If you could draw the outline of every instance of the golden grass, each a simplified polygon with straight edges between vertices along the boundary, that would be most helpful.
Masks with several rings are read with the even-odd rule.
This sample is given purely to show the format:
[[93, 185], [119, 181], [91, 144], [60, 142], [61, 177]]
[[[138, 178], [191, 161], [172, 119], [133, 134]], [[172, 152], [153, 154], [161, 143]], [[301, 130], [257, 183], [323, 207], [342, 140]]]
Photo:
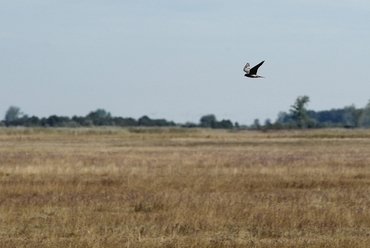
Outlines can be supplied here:
[[14, 129], [1, 128], [0, 136], [0, 247], [370, 247], [370, 130], [333, 130], [258, 132], [170, 128], [116, 129], [112, 128], [88, 129]]

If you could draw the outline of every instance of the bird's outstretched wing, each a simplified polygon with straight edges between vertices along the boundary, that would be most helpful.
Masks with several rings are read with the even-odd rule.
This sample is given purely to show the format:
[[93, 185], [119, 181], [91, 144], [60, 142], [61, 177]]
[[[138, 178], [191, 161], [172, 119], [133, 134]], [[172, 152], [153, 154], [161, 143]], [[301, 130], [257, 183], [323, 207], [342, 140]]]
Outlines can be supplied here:
[[257, 74], [257, 72], [258, 68], [266, 61], [263, 61], [261, 62], [255, 66], [251, 69], [250, 70], [250, 74]]
[[243, 70], [248, 74], [249, 74], [250, 70], [250, 65], [251, 64], [247, 63], [244, 68]]

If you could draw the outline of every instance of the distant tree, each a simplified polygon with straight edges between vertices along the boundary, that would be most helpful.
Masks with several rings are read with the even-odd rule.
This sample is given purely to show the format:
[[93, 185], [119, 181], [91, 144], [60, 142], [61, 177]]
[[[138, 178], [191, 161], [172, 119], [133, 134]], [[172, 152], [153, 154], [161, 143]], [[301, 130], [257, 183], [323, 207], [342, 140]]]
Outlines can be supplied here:
[[180, 126], [188, 128], [194, 128], [199, 126], [195, 123], [191, 122], [187, 122], [184, 124]]
[[339, 126], [343, 124], [343, 121], [344, 109], [333, 109], [329, 110], [319, 111], [308, 110], [307, 113], [308, 116], [313, 119], [316, 120], [317, 123], [325, 124], [327, 126]]
[[88, 119], [92, 121], [93, 123], [93, 125], [102, 126], [112, 125], [112, 121], [111, 114], [105, 110], [103, 109], [98, 109], [95, 111], [93, 111], [89, 113], [86, 117]]
[[168, 124], [168, 122], [164, 119], [156, 119], [154, 120], [153, 121], [155, 126], [167, 126]]
[[309, 118], [308, 114], [307, 116], [307, 111], [306, 106], [309, 101], [309, 97], [307, 96], [301, 96], [297, 98], [294, 105], [292, 105], [290, 111], [294, 120], [296, 121], [298, 127], [302, 128], [306, 127], [306, 122]]
[[229, 120], [223, 120], [219, 122], [216, 122], [216, 126], [215, 128], [229, 129], [233, 129], [233, 127], [234, 127], [232, 122]]
[[254, 129], [261, 129], [261, 125], [259, 119], [255, 119], [253, 124], [252, 127]]
[[90, 127], [94, 126], [94, 125], [93, 121], [89, 119], [85, 119], [82, 124], [83, 126]]
[[22, 114], [19, 107], [14, 106], [10, 106], [6, 112], [5, 117], [5, 121], [7, 122], [11, 122], [16, 120], [20, 118]]
[[131, 118], [114, 117], [113, 120], [115, 124], [115, 125], [123, 127], [128, 126], [137, 126], [137, 123], [135, 119]]
[[283, 111], [280, 111], [277, 118], [276, 123], [289, 123], [293, 121], [293, 118], [291, 112], [290, 114]]
[[107, 110], [102, 109], [98, 109], [95, 111], [93, 111], [88, 114], [87, 117], [96, 118], [111, 118], [111, 116], [110, 112], [105, 111]]
[[203, 116], [202, 116], [200, 120], [200, 126], [202, 127], [211, 128], [215, 128], [216, 126], [217, 119], [216, 119], [215, 115], [211, 114]]
[[277, 123], [283, 123], [285, 122], [285, 118], [287, 115], [287, 113], [282, 111], [281, 110], [278, 114], [278, 116], [276, 122]]
[[357, 109], [353, 104], [350, 106], [348, 106], [344, 108], [343, 123], [345, 127], [360, 127], [361, 125], [361, 119], [363, 115], [364, 111], [364, 109]]
[[370, 100], [367, 105], [365, 107], [362, 112], [362, 114], [360, 118], [360, 125], [364, 127], [369, 127], [370, 125]]
[[271, 126], [272, 124], [271, 120], [269, 118], [265, 120], [265, 124], [263, 125], [267, 126]]
[[53, 115], [52, 115], [47, 118], [42, 118], [40, 122], [40, 125], [46, 127], [64, 127], [69, 126], [69, 125], [71, 121], [69, 117]]
[[141, 126], [155, 126], [155, 124], [149, 117], [145, 115], [145, 116], [142, 117], [138, 119], [138, 125]]
[[172, 121], [168, 121], [164, 119], [154, 119], [153, 121], [155, 126], [175, 126], [176, 124]]
[[32, 127], [40, 126], [40, 119], [38, 117], [34, 116], [28, 118], [24, 118], [24, 121], [23, 125], [25, 126]]

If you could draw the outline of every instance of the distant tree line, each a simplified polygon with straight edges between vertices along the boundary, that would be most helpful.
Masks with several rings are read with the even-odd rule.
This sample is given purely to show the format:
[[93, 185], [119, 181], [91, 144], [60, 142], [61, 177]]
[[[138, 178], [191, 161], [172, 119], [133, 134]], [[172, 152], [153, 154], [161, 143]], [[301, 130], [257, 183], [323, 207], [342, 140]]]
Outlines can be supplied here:
[[320, 111], [307, 110], [307, 105], [309, 101], [309, 96], [299, 96], [291, 107], [289, 112], [280, 112], [275, 123], [273, 125], [270, 121], [266, 121], [264, 128], [286, 129], [297, 128], [314, 128], [337, 127], [351, 128], [366, 127], [370, 127], [370, 102], [363, 108], [356, 108], [354, 104], [340, 109], [335, 109]]
[[194, 123], [188, 122], [184, 124], [178, 124], [172, 121], [168, 121], [164, 119], [152, 119], [147, 116], [143, 116], [139, 119], [118, 117], [113, 117], [110, 113], [103, 109], [98, 109], [89, 113], [85, 116], [75, 116], [71, 117], [53, 115], [46, 118], [39, 118], [35, 116], [29, 116], [21, 112], [19, 107], [12, 106], [7, 110], [4, 120], [0, 121], [0, 126], [4, 126], [9, 127], [14, 126], [37, 127], [81, 127], [104, 126], [133, 127], [153, 127], [180, 126], [188, 128], [196, 127], [218, 129], [248, 129], [257, 130], [280, 129], [293, 129], [314, 128], [337, 127], [353, 128], [364, 127], [370, 127], [370, 102], [363, 108], [357, 108], [353, 105], [348, 106], [341, 109], [335, 109], [320, 111], [308, 110], [307, 106], [310, 100], [308, 96], [299, 96], [289, 110], [289, 112], [280, 112], [275, 122], [268, 119], [262, 124], [257, 118], [250, 126], [240, 125], [237, 122], [233, 123], [229, 120], [224, 120], [218, 121], [215, 115], [211, 114], [205, 115], [201, 117], [199, 123]]
[[52, 115], [46, 118], [39, 118], [35, 116], [29, 116], [22, 113], [18, 107], [12, 106], [6, 112], [4, 120], [0, 122], [0, 126], [6, 126], [8, 127], [13, 126], [36, 127], [80, 127], [103, 126], [135, 127], [162, 127], [169, 126], [198, 127], [213, 128], [230, 129], [234, 128], [233, 123], [229, 120], [218, 121], [214, 115], [207, 115], [202, 117], [199, 124], [192, 123], [178, 124], [172, 121], [168, 121], [164, 119], [152, 119], [147, 116], [143, 116], [137, 120], [133, 118], [113, 117], [110, 113], [103, 109], [98, 109], [89, 113], [85, 116], [73, 116], [72, 118], [63, 116]]

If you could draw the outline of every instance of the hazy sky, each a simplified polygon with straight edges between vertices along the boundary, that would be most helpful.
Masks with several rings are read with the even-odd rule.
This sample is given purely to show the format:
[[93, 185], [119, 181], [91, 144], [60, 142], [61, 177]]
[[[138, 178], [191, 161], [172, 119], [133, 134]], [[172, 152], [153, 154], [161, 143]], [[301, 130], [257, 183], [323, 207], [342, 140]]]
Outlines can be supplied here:
[[[180, 123], [189, 121], [197, 123], [202, 115], [215, 114], [218, 120], [226, 119], [248, 125], [258, 118], [262, 123], [268, 118], [275, 122], [279, 111], [288, 111], [298, 96], [306, 95], [310, 97], [309, 110], [328, 110], [354, 104], [358, 107], [364, 107], [370, 99], [370, 0], [343, 0], [329, 1], [307, 0], [254, 1], [244, 0], [195, 0], [171, 1], [139, 0], [135, 1], [117, 0], [0, 0], [0, 119], [3, 119], [9, 106], [16, 106], [30, 116], [47, 117], [54, 114], [61, 116], [83, 116], [101, 107], [115, 116], [139, 118], [144, 115], [154, 118], [163, 118]], [[243, 68], [247, 61], [252, 65], [265, 61], [258, 71], [265, 79], [252, 79], [244, 77]]]

